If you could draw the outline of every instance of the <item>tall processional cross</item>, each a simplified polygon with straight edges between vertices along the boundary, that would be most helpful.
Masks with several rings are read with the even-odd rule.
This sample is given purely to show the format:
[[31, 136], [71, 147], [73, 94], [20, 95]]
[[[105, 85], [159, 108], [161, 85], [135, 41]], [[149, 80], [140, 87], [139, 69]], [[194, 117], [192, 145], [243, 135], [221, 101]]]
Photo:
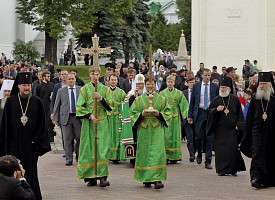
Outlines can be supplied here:
[[99, 43], [99, 38], [95, 33], [93, 38], [92, 36], [92, 42], [93, 46], [90, 48], [82, 48], [80, 52], [81, 52], [82, 55], [89, 54], [93, 55], [93, 67], [99, 68], [99, 54], [103, 54], [107, 55], [112, 53], [114, 51], [110, 48], [112, 47], [100, 48]]

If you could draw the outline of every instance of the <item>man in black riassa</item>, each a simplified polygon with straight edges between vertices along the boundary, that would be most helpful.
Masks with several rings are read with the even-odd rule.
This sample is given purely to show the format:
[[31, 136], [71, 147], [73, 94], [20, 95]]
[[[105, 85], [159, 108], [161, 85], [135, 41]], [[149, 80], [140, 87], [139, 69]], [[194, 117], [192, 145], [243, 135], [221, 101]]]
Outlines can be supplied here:
[[[37, 170], [37, 165], [38, 157], [41, 156], [50, 150], [50, 146], [45, 117], [42, 101], [37, 97], [31, 95], [31, 91], [32, 73], [28, 72], [20, 72], [17, 76], [19, 92], [9, 97], [6, 102], [3, 113], [0, 125], [0, 156], [7, 155], [7, 154], [15, 156], [20, 160], [26, 171], [25, 176], [26, 180], [32, 187], [36, 200], [42, 199], [42, 197], [39, 185]], [[18, 87], [15, 84], [14, 87]]]
[[48, 127], [48, 133], [50, 140], [50, 142], [54, 142], [54, 136], [55, 134], [53, 130], [54, 128], [54, 126], [50, 117], [51, 111], [50, 113], [51, 96], [53, 91], [54, 85], [51, 81], [50, 83], [51, 75], [52, 74], [48, 71], [46, 71], [42, 73], [42, 77], [43, 79], [41, 83], [41, 84], [38, 85], [36, 89], [36, 95], [42, 100], [44, 108], [44, 111], [46, 119], [46, 123]]
[[259, 189], [260, 188], [275, 186], [275, 161], [274, 157], [275, 153], [275, 122], [274, 124], [275, 116], [275, 111], [274, 81], [271, 72], [260, 72], [258, 75], [258, 81], [259, 85], [256, 93], [252, 99], [249, 108], [246, 120], [246, 136], [241, 146], [241, 151], [247, 156], [252, 158], [250, 170], [251, 186]]

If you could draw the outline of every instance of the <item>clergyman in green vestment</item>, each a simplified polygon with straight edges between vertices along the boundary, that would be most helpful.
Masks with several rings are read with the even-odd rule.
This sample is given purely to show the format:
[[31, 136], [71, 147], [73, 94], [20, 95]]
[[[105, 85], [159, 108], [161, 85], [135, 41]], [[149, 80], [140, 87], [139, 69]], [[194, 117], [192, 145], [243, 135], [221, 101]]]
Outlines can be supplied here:
[[[97, 81], [99, 77], [99, 71], [95, 68], [91, 68], [89, 71], [91, 79], [91, 82], [82, 87], [77, 101], [76, 109], [76, 113], [77, 117], [82, 119], [82, 124], [80, 142], [78, 163], [77, 170], [77, 177], [87, 182], [87, 186], [93, 186], [97, 184], [97, 179], [101, 180], [100, 181], [100, 186], [103, 187], [109, 186], [111, 184], [107, 181], [108, 171], [108, 154], [110, 146], [110, 141], [111, 137], [108, 120], [107, 116], [111, 114], [113, 104], [113, 100], [110, 89], [102, 84], [98, 82], [97, 88], [97, 92], [95, 92], [95, 81]], [[95, 155], [94, 124], [97, 123], [97, 174], [95, 174]], [[94, 105], [96, 99], [98, 101], [97, 114], [97, 118], [95, 118], [95, 114]]]
[[178, 161], [182, 159], [182, 153], [181, 132], [181, 121], [180, 117], [182, 116], [184, 120], [185, 119], [188, 113], [189, 105], [182, 91], [178, 90], [179, 89], [174, 88], [175, 82], [175, 76], [169, 75], [166, 79], [167, 88], [164, 90], [160, 92], [160, 95], [164, 96], [167, 100], [172, 109], [172, 118], [171, 123], [169, 127], [165, 127], [164, 131], [165, 133], [165, 146], [167, 159], [168, 161], [169, 159], [170, 163], [175, 163]]
[[117, 87], [118, 80], [118, 76], [112, 75], [110, 77], [110, 86], [111, 94], [113, 98], [114, 101], [113, 108], [111, 115], [109, 117], [109, 121], [111, 133], [111, 140], [110, 145], [109, 158], [114, 164], [118, 164], [118, 162], [120, 159], [120, 140], [121, 142], [120, 131], [122, 126], [122, 122], [120, 118], [120, 107], [121, 103], [125, 100], [126, 94], [123, 90]]
[[[146, 111], [149, 106], [149, 102], [148, 93], [145, 93], [135, 99], [131, 107], [131, 117], [133, 126], [137, 126], [137, 147], [135, 169], [135, 174], [134, 176], [136, 180], [143, 182], [146, 187], [150, 187], [153, 183], [155, 189], [159, 189], [164, 187], [161, 181], [167, 179], [166, 170], [166, 155], [165, 148], [164, 127], [169, 125], [171, 117], [171, 109], [166, 99], [162, 96], [157, 93], [153, 93], [153, 108], [157, 111], [151, 112]], [[148, 88], [155, 88], [155, 83], [150, 81], [146, 78], [145, 83], [147, 92], [152, 90]]]

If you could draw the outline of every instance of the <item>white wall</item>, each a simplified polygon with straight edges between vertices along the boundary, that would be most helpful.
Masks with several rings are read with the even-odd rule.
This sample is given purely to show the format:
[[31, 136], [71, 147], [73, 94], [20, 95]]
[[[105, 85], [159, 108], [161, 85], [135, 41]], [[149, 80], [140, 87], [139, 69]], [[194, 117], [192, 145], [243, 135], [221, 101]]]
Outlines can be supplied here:
[[12, 43], [15, 41], [16, 35], [16, 24], [17, 26], [16, 13], [14, 12], [14, 8], [15, 8], [17, 4], [16, 0], [1, 0], [2, 10], [1, 8], [0, 25], [0, 53], [2, 53], [2, 52], [6, 54], [7, 58], [10, 58], [11, 54], [12, 47]]
[[275, 54], [274, 41], [275, 5], [274, 0], [229, 0], [192, 0], [192, 7], [192, 69], [196, 71], [198, 68], [200, 62], [204, 62], [206, 67], [210, 68], [214, 65], [219, 66], [219, 72], [222, 66], [233, 66], [238, 68], [239, 75], [245, 59], [249, 59], [251, 62], [255, 59], [259, 61], [259, 66], [265, 70], [275, 70]]

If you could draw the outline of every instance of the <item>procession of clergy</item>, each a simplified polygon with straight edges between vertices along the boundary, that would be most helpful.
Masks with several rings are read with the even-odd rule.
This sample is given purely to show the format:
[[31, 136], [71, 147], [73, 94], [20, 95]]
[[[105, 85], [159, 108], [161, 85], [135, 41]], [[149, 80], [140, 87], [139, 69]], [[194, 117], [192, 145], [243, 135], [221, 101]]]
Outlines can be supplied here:
[[53, 78], [53, 74], [47, 66], [42, 70], [36, 72], [37, 80], [33, 82], [34, 78], [31, 67], [17, 73], [16, 77], [4, 79], [1, 89], [1, 109], [0, 156], [9, 154], [17, 157], [26, 169], [26, 178], [32, 187], [37, 199], [42, 199], [37, 174], [37, 158], [50, 150], [50, 142], [54, 142], [53, 124], [61, 127], [66, 166], [73, 165], [73, 151], [77, 163], [77, 177], [84, 180], [88, 186], [96, 186], [98, 179], [100, 188], [110, 186], [108, 179], [108, 161], [118, 164], [120, 160], [129, 160], [134, 166], [135, 179], [143, 183], [145, 187], [152, 187], [157, 190], [165, 187], [162, 181], [167, 179], [166, 164], [174, 164], [182, 160], [182, 137], [186, 138], [190, 162], [202, 163], [204, 154], [204, 168], [211, 169], [212, 152], [215, 152], [215, 166], [218, 176], [237, 176], [237, 172], [246, 170], [241, 152], [252, 159], [250, 169], [251, 183], [252, 187], [260, 188], [275, 186], [275, 161], [272, 157], [275, 153], [275, 123], [272, 123], [275, 118], [274, 78], [271, 72], [260, 72], [239, 83], [236, 80], [235, 67], [222, 68], [223, 74], [217, 74], [217, 67], [213, 67], [213, 71], [206, 69], [202, 62], [199, 70], [195, 76], [192, 71], [184, 69], [177, 71], [174, 64], [168, 66], [168, 62], [162, 60], [153, 67], [153, 71], [148, 70], [149, 63], [143, 63], [140, 68], [135, 62], [131, 62], [128, 66], [121, 63], [106, 63], [106, 76], [100, 77], [100, 71], [98, 67], [90, 67], [89, 72], [91, 81], [85, 85], [77, 76], [76, 69], [69, 72], [65, 69], [59, 71], [58, 77]]

